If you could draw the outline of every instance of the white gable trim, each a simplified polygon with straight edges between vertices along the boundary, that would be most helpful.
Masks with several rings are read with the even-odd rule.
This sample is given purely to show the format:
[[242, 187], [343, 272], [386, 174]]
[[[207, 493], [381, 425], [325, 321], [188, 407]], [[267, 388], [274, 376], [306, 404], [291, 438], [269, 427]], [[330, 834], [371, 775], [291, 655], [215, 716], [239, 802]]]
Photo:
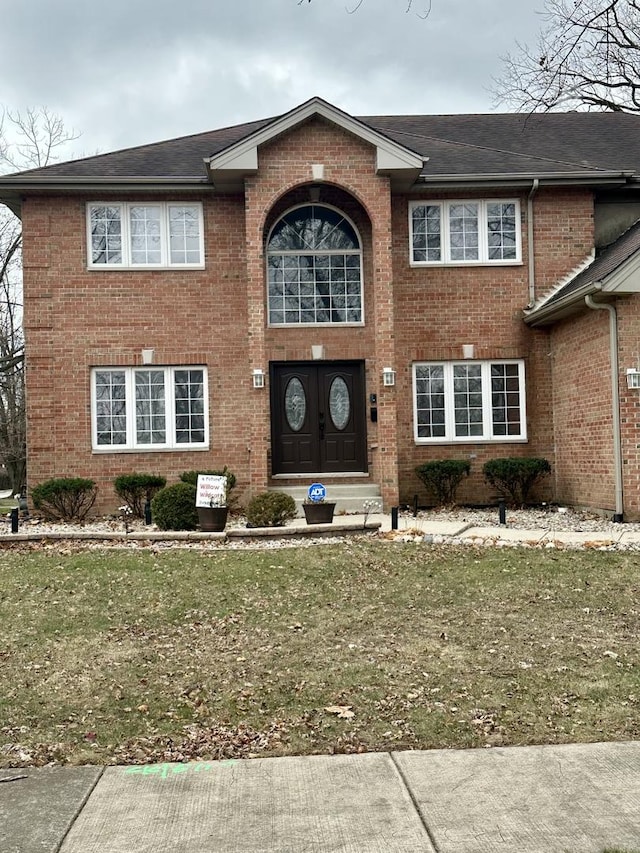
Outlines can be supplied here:
[[640, 292], [640, 250], [633, 254], [609, 274], [603, 281], [603, 292], [623, 295]]
[[396, 172], [415, 172], [414, 181], [418, 176], [424, 164], [424, 157], [396, 143], [318, 97], [314, 97], [247, 137], [205, 160], [208, 170], [212, 176], [220, 172], [222, 177], [226, 173], [229, 177], [255, 173], [258, 167], [258, 147], [293, 129], [310, 118], [320, 116], [373, 146], [376, 150], [376, 171], [381, 174], [392, 174]]

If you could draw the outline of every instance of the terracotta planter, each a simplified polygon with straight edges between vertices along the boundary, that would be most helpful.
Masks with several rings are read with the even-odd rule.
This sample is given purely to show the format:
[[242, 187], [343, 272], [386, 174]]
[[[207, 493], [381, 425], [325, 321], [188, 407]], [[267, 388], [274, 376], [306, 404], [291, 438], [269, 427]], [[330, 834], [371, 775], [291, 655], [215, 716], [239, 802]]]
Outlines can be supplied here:
[[228, 510], [227, 506], [221, 507], [197, 507], [200, 530], [204, 532], [220, 532], [224, 530], [227, 522]]
[[308, 524], [315, 524], [332, 523], [336, 503], [323, 502], [314, 504], [303, 504], [304, 513]]

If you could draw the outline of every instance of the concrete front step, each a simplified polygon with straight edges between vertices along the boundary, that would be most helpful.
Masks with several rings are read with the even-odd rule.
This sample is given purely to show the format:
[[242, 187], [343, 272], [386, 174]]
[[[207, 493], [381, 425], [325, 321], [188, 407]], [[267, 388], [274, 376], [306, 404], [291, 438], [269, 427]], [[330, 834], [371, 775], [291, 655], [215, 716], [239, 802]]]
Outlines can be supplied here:
[[[335, 514], [346, 513], [362, 513], [364, 501], [378, 501], [381, 509], [382, 505], [381, 493], [378, 485], [374, 483], [331, 483], [326, 478], [319, 480], [325, 484], [327, 492], [327, 501], [336, 502]], [[292, 496], [296, 502], [299, 517], [304, 515], [302, 505], [307, 496], [311, 480], [303, 485], [272, 485], [268, 490], [283, 492]]]

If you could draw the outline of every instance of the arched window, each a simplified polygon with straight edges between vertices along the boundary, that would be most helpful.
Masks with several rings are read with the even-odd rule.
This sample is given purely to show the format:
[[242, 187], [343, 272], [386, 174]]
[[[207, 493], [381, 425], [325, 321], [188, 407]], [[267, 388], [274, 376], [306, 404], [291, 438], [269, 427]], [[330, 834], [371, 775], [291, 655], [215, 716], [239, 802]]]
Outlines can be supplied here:
[[268, 293], [268, 316], [270, 325], [295, 324], [322, 324], [361, 323], [363, 319], [362, 304], [362, 251], [359, 237], [353, 225], [336, 209], [322, 205], [308, 204], [290, 210], [277, 221], [270, 234], [267, 244]]

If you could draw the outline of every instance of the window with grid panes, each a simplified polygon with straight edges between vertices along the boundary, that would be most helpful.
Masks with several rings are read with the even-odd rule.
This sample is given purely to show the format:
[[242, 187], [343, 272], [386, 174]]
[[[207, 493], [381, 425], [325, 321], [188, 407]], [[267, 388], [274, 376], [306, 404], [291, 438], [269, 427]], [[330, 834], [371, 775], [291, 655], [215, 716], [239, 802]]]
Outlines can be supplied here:
[[308, 204], [290, 210], [274, 225], [267, 242], [267, 287], [268, 319], [270, 325], [282, 325], [359, 324], [363, 322], [362, 287], [362, 256], [360, 239], [353, 224], [336, 209], [324, 205]]

